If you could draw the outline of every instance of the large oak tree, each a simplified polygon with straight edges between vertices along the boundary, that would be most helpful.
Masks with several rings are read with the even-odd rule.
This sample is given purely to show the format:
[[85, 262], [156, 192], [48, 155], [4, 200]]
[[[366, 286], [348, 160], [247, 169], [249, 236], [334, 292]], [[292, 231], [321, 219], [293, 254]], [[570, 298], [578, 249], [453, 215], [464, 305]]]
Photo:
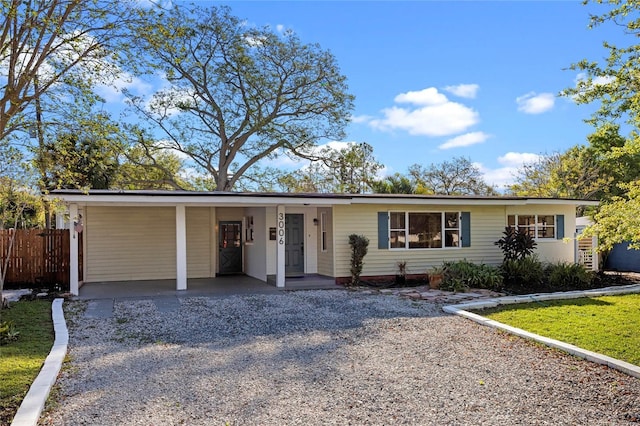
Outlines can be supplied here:
[[138, 111], [148, 119], [152, 129], [162, 129], [166, 147], [187, 155], [200, 170], [213, 178], [215, 190], [228, 192], [253, 167], [281, 155], [313, 157], [313, 146], [322, 139], [340, 140], [351, 111], [353, 98], [347, 91], [346, 78], [340, 72], [334, 56], [316, 44], [304, 44], [293, 31], [279, 33], [269, 28], [255, 28], [231, 14], [227, 7], [189, 8], [174, 6], [167, 10], [155, 8], [146, 13], [147, 25], [136, 28], [137, 45], [139, 49], [137, 65], [150, 73], [164, 75], [168, 85], [149, 99], [132, 99]]

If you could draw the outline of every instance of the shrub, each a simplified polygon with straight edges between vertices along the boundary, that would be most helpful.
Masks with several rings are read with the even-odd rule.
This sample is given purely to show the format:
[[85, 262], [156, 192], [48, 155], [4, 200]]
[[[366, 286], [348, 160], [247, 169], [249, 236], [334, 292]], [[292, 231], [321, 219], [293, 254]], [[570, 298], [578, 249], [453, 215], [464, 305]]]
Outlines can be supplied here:
[[516, 260], [523, 259], [532, 255], [537, 244], [531, 236], [526, 232], [521, 232], [519, 228], [506, 227], [502, 238], [494, 243], [494, 244], [499, 246], [503, 253], [504, 260]]
[[549, 291], [582, 290], [592, 288], [596, 277], [594, 272], [586, 270], [582, 265], [571, 263], [559, 263], [547, 264], [546, 271], [548, 279]]
[[451, 291], [466, 291], [471, 287], [497, 290], [501, 288], [503, 280], [500, 269], [489, 265], [479, 264], [475, 264], [466, 260], [450, 262], [444, 262], [444, 280], [440, 289]]
[[512, 259], [504, 261], [500, 268], [503, 276], [505, 287], [516, 292], [527, 291], [537, 291], [543, 289], [546, 281], [546, 275], [543, 263], [539, 261], [536, 256], [529, 256], [519, 259]]
[[363, 267], [363, 260], [368, 251], [369, 239], [365, 236], [354, 234], [349, 235], [349, 243], [352, 249], [351, 260], [351, 285], [360, 285], [360, 277]]
[[0, 345], [5, 345], [9, 343], [18, 339], [19, 333], [16, 329], [14, 323], [11, 321], [4, 321], [0, 323]]

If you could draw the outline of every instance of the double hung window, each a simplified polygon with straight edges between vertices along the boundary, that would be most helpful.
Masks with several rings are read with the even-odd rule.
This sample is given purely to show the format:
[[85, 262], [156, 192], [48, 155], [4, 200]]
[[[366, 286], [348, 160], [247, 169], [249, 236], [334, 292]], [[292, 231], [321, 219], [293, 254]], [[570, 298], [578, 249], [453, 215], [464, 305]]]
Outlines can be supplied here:
[[525, 232], [533, 238], [540, 239], [552, 239], [556, 238], [556, 217], [553, 215], [508, 215], [507, 219], [507, 223], [509, 227], [513, 228], [517, 227], [520, 232]]

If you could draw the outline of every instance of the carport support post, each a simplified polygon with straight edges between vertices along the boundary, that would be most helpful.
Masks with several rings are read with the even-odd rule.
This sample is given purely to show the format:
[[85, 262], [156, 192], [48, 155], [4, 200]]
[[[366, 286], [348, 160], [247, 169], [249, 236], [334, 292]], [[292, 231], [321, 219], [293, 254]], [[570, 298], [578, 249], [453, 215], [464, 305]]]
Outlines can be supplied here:
[[285, 213], [285, 206], [281, 205], [278, 205], [276, 214], [277, 226], [277, 242], [276, 261], [277, 265], [276, 270], [276, 287], [282, 288], [285, 287]]
[[187, 290], [187, 281], [186, 234], [186, 210], [184, 205], [177, 205], [176, 208], [176, 290]]
[[79, 294], [79, 252], [78, 239], [80, 236], [76, 229], [76, 224], [79, 218], [78, 215], [78, 204], [69, 204], [69, 220], [70, 248], [69, 277], [70, 293], [76, 296]]

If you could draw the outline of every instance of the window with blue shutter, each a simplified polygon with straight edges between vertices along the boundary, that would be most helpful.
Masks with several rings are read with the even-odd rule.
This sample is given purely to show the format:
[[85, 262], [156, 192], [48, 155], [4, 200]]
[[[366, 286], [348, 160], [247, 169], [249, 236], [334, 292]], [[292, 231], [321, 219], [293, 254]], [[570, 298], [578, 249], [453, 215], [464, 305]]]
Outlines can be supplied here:
[[409, 249], [446, 249], [470, 246], [470, 212], [419, 212], [393, 211], [391, 212], [378, 212], [378, 249], [404, 250]]

